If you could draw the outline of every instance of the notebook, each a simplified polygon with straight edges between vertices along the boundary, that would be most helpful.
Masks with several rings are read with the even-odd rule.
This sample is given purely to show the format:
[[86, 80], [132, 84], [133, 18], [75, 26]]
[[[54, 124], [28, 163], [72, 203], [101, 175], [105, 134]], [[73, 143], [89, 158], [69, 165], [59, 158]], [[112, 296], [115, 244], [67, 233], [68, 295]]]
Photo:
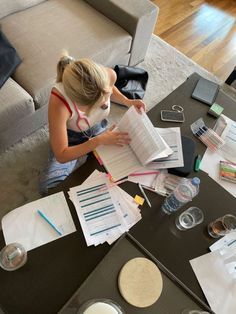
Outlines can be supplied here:
[[102, 145], [97, 147], [95, 157], [97, 154], [100, 160], [114, 181], [119, 180], [140, 169], [152, 161], [157, 159], [166, 157], [173, 153], [173, 151], [164, 140], [152, 124], [145, 112], [138, 113], [132, 105], [117, 125], [117, 130], [123, 132], [128, 132], [131, 139], [130, 144], [120, 147], [113, 145]]
[[192, 94], [192, 98], [193, 98], [209, 105], [210, 106], [213, 104], [217, 96], [219, 89], [219, 85], [213, 82], [203, 78], [200, 78], [197, 83]]
[[191, 138], [184, 136], [181, 137], [182, 141], [183, 157], [184, 161], [184, 165], [183, 167], [179, 167], [168, 169], [168, 172], [175, 175], [182, 177], [185, 177], [191, 173], [193, 169], [193, 166], [195, 154], [195, 143]]

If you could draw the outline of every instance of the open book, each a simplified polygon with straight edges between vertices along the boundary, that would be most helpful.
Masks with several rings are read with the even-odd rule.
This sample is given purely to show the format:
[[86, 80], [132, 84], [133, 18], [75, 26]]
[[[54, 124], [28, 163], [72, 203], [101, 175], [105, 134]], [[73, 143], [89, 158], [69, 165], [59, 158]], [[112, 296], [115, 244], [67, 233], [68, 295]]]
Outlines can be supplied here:
[[113, 179], [115, 181], [119, 180], [138, 170], [152, 161], [161, 158], [166, 157], [173, 153], [172, 149], [169, 147], [152, 124], [145, 112], [140, 115], [132, 105], [124, 115], [118, 124], [116, 130], [123, 132], [128, 132], [131, 139], [130, 144], [120, 147], [113, 145], [102, 145], [97, 147], [96, 151], [103, 164]]

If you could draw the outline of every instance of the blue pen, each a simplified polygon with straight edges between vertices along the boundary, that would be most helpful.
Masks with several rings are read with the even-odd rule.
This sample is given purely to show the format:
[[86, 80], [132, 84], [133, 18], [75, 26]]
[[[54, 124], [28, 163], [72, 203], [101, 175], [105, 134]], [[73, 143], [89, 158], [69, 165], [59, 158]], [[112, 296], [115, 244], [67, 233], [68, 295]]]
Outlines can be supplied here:
[[62, 234], [60, 231], [55, 225], [44, 213], [39, 210], [37, 210], [37, 213], [51, 226], [58, 234], [59, 235], [61, 236]]

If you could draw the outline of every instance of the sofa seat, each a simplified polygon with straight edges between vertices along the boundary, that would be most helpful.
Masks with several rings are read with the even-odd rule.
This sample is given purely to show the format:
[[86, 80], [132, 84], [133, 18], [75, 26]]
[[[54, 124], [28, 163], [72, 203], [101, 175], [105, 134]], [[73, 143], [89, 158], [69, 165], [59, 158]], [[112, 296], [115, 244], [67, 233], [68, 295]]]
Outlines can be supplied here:
[[127, 65], [130, 55], [132, 37], [125, 30], [97, 11], [84, 1], [80, 0], [51, 0], [8, 16], [2, 19], [1, 22], [4, 32], [17, 51], [23, 62], [17, 69], [13, 77], [34, 99], [36, 108], [44, 106], [48, 101], [49, 91], [55, 79], [57, 62], [63, 49], [67, 49], [71, 55], [78, 58], [85, 57], [91, 57], [96, 61], [108, 66], [113, 66], [119, 63]]
[[10, 77], [6, 82], [1, 89], [0, 98], [0, 132], [5, 132], [5, 130], [9, 129], [9, 125], [14, 125], [24, 117], [34, 113], [35, 109], [33, 100], [31, 96], [20, 86], [12, 79]]

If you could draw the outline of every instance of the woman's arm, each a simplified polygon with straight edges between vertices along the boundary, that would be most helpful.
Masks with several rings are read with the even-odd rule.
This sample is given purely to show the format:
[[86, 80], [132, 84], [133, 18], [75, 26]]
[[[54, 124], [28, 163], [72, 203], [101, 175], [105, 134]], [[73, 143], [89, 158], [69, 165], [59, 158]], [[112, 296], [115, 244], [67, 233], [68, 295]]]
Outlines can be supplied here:
[[113, 69], [109, 68], [106, 68], [110, 79], [112, 91], [111, 97], [111, 101], [115, 102], [116, 103], [124, 105], [128, 107], [134, 105], [139, 113], [140, 113], [142, 108], [145, 112], [146, 108], [145, 105], [143, 101], [139, 99], [129, 99], [119, 91], [117, 87], [114, 85], [116, 81], [117, 77], [116, 73]]
[[51, 95], [49, 103], [49, 125], [50, 143], [54, 154], [56, 158], [60, 163], [64, 163], [69, 161], [74, 160], [94, 150], [97, 146], [102, 145], [115, 145], [122, 146], [125, 144], [129, 143], [130, 140], [127, 133], [123, 132], [112, 132], [113, 127], [105, 132], [85, 142], [85, 143], [69, 147], [68, 144], [67, 130], [66, 123], [70, 116], [69, 111], [59, 99]]
[[128, 107], [133, 106], [131, 105], [135, 106], [138, 111], [139, 111], [140, 113], [142, 108], [145, 112], [145, 105], [143, 101], [139, 99], [129, 99], [124, 95], [120, 92], [116, 86], [113, 86], [112, 94], [111, 97], [111, 101], [112, 101], [116, 103], [124, 105]]

